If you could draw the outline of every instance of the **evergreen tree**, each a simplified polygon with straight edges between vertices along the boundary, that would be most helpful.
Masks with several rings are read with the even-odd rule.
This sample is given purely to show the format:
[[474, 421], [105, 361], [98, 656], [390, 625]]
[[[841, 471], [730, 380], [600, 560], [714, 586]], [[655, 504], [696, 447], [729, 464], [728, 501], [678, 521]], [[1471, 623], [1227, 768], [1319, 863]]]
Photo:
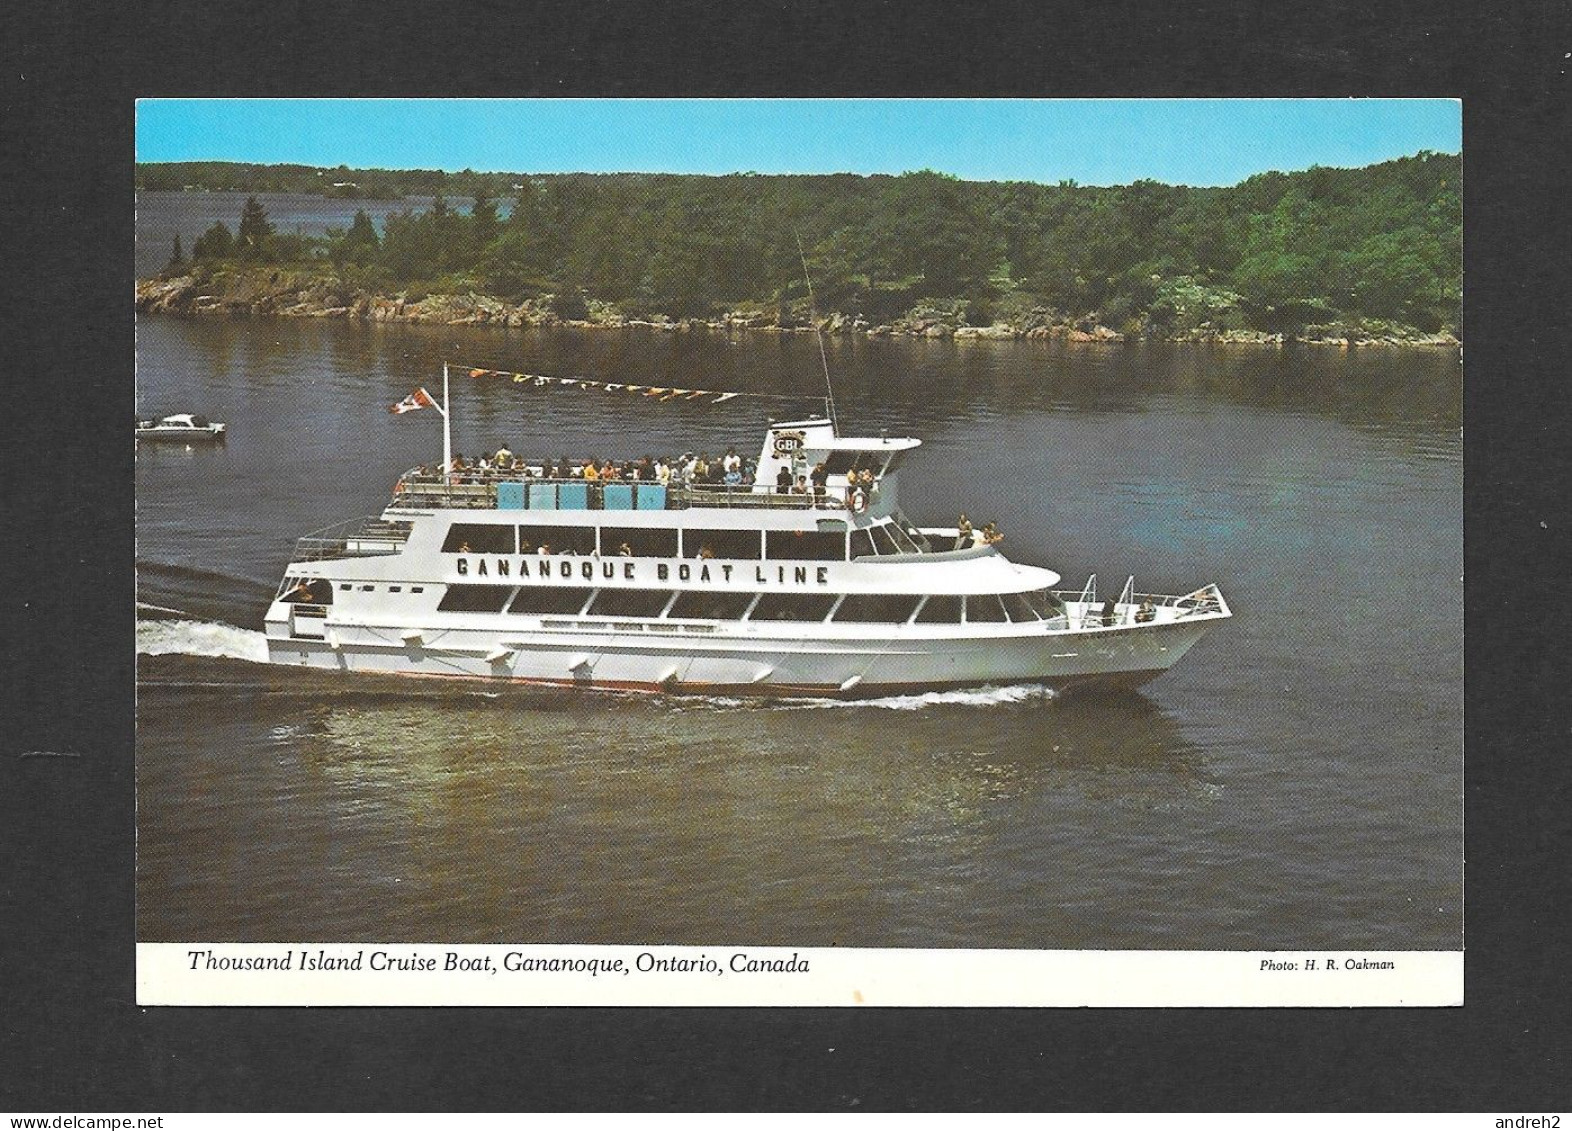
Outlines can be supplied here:
[[496, 235], [498, 228], [498, 220], [496, 202], [481, 188], [476, 189], [471, 216], [474, 244], [477, 253], [482, 252]]
[[164, 269], [165, 275], [176, 275], [185, 269], [187, 265], [183, 252], [180, 236], [177, 232], [174, 237], [172, 254]]
[[269, 221], [265, 210], [255, 196], [250, 196], [246, 201], [240, 216], [238, 232], [238, 249], [242, 258], [261, 258], [266, 248], [267, 239], [275, 232], [273, 226]]

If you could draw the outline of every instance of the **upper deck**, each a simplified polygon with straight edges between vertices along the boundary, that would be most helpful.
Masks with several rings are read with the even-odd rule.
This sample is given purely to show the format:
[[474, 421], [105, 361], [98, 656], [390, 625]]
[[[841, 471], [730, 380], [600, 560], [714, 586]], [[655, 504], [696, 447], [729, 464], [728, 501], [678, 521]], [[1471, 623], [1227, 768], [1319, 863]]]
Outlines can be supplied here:
[[[827, 486], [822, 492], [797, 493], [759, 484], [690, 483], [676, 478], [664, 484], [648, 479], [585, 480], [582, 476], [543, 477], [540, 464], [519, 469], [472, 469], [446, 474], [427, 468], [414, 468], [399, 478], [389, 509], [397, 510], [468, 509], [598, 511], [662, 511], [694, 508], [846, 511], [847, 491], [843, 485], [837, 494]], [[870, 495], [879, 496], [877, 481]]]
[[661, 511], [697, 508], [728, 510], [892, 512], [896, 505], [896, 468], [903, 454], [921, 444], [914, 438], [839, 437], [829, 420], [815, 418], [771, 424], [757, 458], [743, 458], [733, 449], [713, 460], [688, 453], [668, 461], [645, 458], [618, 462], [520, 459], [498, 452], [498, 460], [459, 461], [448, 469], [421, 467], [405, 473], [397, 483], [389, 510], [481, 509], [555, 511]]

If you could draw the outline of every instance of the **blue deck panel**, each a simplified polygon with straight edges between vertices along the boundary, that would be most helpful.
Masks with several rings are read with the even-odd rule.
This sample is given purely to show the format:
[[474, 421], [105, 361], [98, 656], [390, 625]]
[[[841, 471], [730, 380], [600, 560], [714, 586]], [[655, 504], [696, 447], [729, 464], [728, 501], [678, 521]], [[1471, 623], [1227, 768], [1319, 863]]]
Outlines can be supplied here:
[[634, 485], [623, 483], [609, 483], [603, 486], [603, 509], [608, 510], [634, 510]]
[[528, 489], [529, 509], [557, 510], [557, 485], [550, 483], [530, 483]]
[[637, 485], [636, 504], [636, 510], [666, 510], [667, 498], [667, 489], [664, 485], [642, 483]]
[[588, 483], [562, 483], [558, 485], [558, 500], [557, 505], [559, 510], [589, 510]]
[[497, 486], [497, 509], [506, 510], [525, 509], [525, 484], [521, 482], [499, 482]]

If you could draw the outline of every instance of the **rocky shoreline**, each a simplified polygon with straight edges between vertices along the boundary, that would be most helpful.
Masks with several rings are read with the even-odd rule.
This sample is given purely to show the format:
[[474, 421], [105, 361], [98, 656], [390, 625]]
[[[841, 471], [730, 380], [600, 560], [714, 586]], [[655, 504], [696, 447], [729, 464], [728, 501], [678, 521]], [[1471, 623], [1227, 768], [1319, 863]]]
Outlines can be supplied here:
[[[551, 294], [514, 303], [481, 293], [379, 295], [309, 273], [278, 270], [203, 278], [195, 274], [139, 280], [135, 289], [138, 312], [189, 315], [308, 317], [452, 326], [559, 327], [594, 329], [648, 329], [673, 332], [709, 331], [812, 332], [816, 327], [809, 319], [782, 322], [776, 313], [757, 308], [739, 309], [711, 319], [630, 316], [612, 305], [591, 299], [569, 305]], [[1399, 325], [1309, 327], [1297, 335], [1203, 326], [1180, 333], [1124, 332], [1102, 325], [1096, 313], [1074, 316], [1042, 307], [987, 325], [969, 325], [953, 310], [919, 307], [888, 323], [872, 324], [858, 316], [835, 312], [818, 318], [816, 328], [828, 334], [968, 340], [1052, 340], [1081, 343], [1113, 343], [1144, 340], [1280, 346], [1289, 343], [1355, 348], [1368, 346], [1458, 348], [1459, 340], [1449, 333], [1427, 334]]]

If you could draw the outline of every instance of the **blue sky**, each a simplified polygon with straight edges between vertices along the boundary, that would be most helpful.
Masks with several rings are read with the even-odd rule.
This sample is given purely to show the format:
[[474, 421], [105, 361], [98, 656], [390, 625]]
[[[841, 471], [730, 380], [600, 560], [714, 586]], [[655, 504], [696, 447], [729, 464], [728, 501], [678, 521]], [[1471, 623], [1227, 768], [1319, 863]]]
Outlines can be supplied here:
[[1361, 166], [1427, 149], [1453, 153], [1461, 149], [1461, 104], [1449, 99], [1075, 100], [444, 100], [145, 99], [138, 102], [136, 143], [138, 161], [222, 160], [335, 166], [526, 172], [827, 173], [893, 173], [928, 168], [970, 180], [1074, 181], [1092, 185], [1124, 184], [1142, 177], [1175, 184], [1226, 185], [1267, 169], [1290, 171], [1315, 165]]

